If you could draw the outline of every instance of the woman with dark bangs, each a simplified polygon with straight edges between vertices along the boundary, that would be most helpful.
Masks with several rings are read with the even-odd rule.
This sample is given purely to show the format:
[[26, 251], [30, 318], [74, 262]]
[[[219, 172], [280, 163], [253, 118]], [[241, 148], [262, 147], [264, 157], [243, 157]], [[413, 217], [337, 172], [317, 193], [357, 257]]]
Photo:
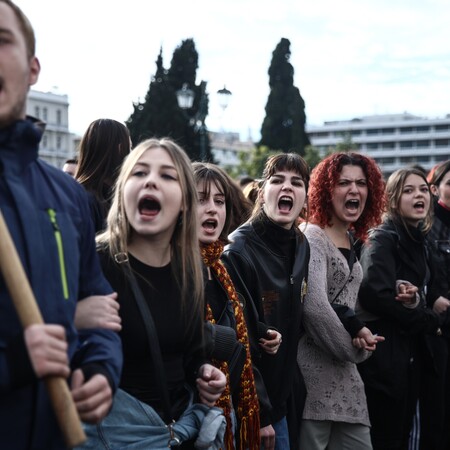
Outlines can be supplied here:
[[309, 195], [309, 221], [299, 226], [309, 241], [311, 252], [308, 280], [308, 289], [304, 306], [304, 324], [306, 333], [300, 340], [298, 351], [298, 362], [305, 380], [307, 394], [300, 433], [300, 448], [311, 450], [339, 450], [345, 448], [367, 450], [372, 448], [370, 440], [370, 424], [363, 382], [358, 372], [356, 364], [367, 359], [383, 338], [372, 334], [356, 316], [354, 310], [362, 277], [362, 268], [356, 256], [353, 244], [354, 238], [364, 240], [370, 227], [377, 225], [380, 221], [384, 202], [384, 185], [380, 170], [373, 160], [357, 153], [335, 153], [326, 158], [312, 171]]
[[297, 348], [302, 330], [301, 326], [303, 302], [306, 289], [309, 255], [308, 243], [296, 225], [298, 217], [305, 204], [309, 177], [309, 169], [306, 163], [298, 154], [282, 153], [270, 157], [266, 162], [256, 203], [251, 218], [230, 235], [230, 244], [226, 246], [222, 258], [232, 279], [240, 299], [244, 306], [244, 313], [248, 329], [253, 363], [256, 368], [257, 390], [260, 407], [261, 442], [264, 450], [288, 450], [294, 442], [297, 433], [288, 433], [287, 417], [289, 399], [292, 393], [295, 380], [302, 380], [296, 361]]

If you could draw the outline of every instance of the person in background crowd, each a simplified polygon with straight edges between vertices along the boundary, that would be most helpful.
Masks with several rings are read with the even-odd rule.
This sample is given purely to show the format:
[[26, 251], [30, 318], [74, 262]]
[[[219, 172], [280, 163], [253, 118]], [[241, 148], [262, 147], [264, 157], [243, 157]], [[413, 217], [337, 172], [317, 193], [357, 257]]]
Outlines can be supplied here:
[[[138, 432], [145, 407], [150, 406], [160, 417], [165, 418], [161, 393], [146, 334], [146, 323], [139, 307], [129, 272], [133, 274], [153, 317], [160, 347], [170, 398], [173, 419], [177, 420], [188, 407], [192, 392], [196, 390], [200, 401], [211, 407], [224, 391], [226, 379], [222, 372], [205, 361], [203, 342], [204, 293], [202, 267], [198, 243], [197, 206], [197, 192], [190, 161], [182, 148], [169, 139], [149, 139], [140, 143], [125, 160], [118, 177], [105, 231], [96, 237], [103, 271], [118, 294], [122, 324], [120, 335], [123, 344], [124, 364], [119, 393], [124, 401], [142, 405], [142, 414], [129, 420], [126, 436], [117, 436], [110, 421], [119, 420], [115, 408], [98, 429], [88, 428], [92, 446], [100, 443], [104, 435], [113, 442], [121, 442], [124, 447], [138, 445], [142, 448], [151, 448], [151, 432], [143, 441]], [[180, 448], [193, 448], [193, 442], [187, 441]], [[117, 400], [117, 409], [121, 406]]]
[[235, 410], [237, 418], [236, 435], [236, 448], [258, 450], [260, 445], [259, 430], [259, 407], [254, 380], [247, 329], [242, 308], [233, 284], [220, 258], [225, 244], [227, 244], [230, 226], [233, 221], [233, 197], [235, 189], [240, 189], [231, 178], [220, 168], [214, 164], [195, 162], [193, 166], [198, 195], [199, 240], [202, 258], [206, 266], [205, 298], [207, 303], [207, 314], [210, 348], [207, 356], [211, 355], [216, 364], [227, 376], [227, 387], [216, 405], [223, 409], [227, 419], [226, 449], [233, 449], [232, 415]]
[[253, 180], [253, 181], [247, 184], [243, 189], [243, 193], [246, 198], [254, 205], [256, 202], [259, 189], [259, 180]]
[[365, 239], [369, 228], [380, 223], [384, 200], [384, 185], [381, 173], [375, 161], [358, 153], [334, 153], [320, 162], [312, 171], [309, 189], [308, 208], [308, 222], [302, 223], [300, 227], [308, 240], [311, 251], [308, 280], [308, 291], [305, 298], [303, 322], [306, 332], [301, 338], [298, 349], [298, 363], [304, 376], [307, 394], [300, 433], [300, 448], [311, 450], [371, 449], [370, 424], [363, 382], [358, 372], [356, 364], [368, 358], [382, 337], [375, 337], [356, 316], [354, 310], [363, 273], [353, 246], [354, 239]]
[[230, 181], [229, 189], [230, 193], [231, 217], [231, 221], [229, 227], [229, 232], [232, 232], [248, 220], [251, 214], [253, 208], [253, 204], [246, 198], [238, 184], [233, 180], [229, 177]]
[[[263, 448], [267, 450], [275, 449], [288, 450], [290, 446], [287, 421], [288, 405], [295, 381], [300, 382], [301, 375], [296, 362], [297, 348], [302, 329], [301, 322], [308, 270], [309, 248], [307, 241], [296, 226], [296, 221], [305, 203], [309, 177], [308, 165], [298, 154], [284, 153], [275, 155], [267, 160], [263, 174], [262, 186], [251, 218], [230, 235], [230, 243], [225, 248], [222, 258], [244, 306], [244, 312], [249, 333], [253, 364], [262, 377], [262, 382], [256, 384], [260, 404], [261, 438]], [[301, 409], [301, 405], [297, 403], [296, 407]]]
[[22, 330], [4, 279], [0, 274], [0, 448], [20, 450], [61, 450], [66, 448], [44, 382], [47, 377], [62, 377], [69, 380], [73, 399], [82, 421], [97, 423], [108, 413], [112, 403], [112, 396], [119, 382], [122, 363], [120, 340], [117, 334], [109, 330], [89, 329], [77, 333], [74, 324], [74, 314], [78, 300], [88, 295], [108, 295], [113, 291], [101, 272], [95, 249], [94, 232], [90, 218], [88, 201], [85, 191], [72, 179], [58, 169], [47, 164], [38, 158], [38, 147], [43, 131], [33, 118], [26, 117], [26, 100], [29, 87], [38, 81], [40, 65], [35, 53], [35, 35], [31, 24], [19, 7], [10, 0], [0, 0], [0, 207], [43, 317], [44, 324], [33, 324]]
[[[442, 339], [435, 339], [434, 353], [436, 363], [430, 366], [424, 384], [425, 392], [422, 393], [422, 398], [431, 400], [428, 404], [428, 410], [419, 418], [423, 421], [428, 419], [428, 426], [422, 426], [420, 432], [421, 449], [431, 448], [450, 450], [450, 429], [448, 425], [450, 421], [450, 384], [449, 377], [450, 359], [449, 344], [450, 334], [448, 328], [444, 326]], [[445, 161], [432, 169], [428, 175], [428, 179], [433, 196], [434, 214], [432, 228], [426, 237], [430, 250], [430, 254], [435, 260], [436, 273], [434, 275], [436, 282], [437, 295], [439, 295], [438, 312], [444, 312], [450, 305], [450, 176], [450, 161]], [[443, 419], [439, 424], [437, 417]], [[439, 416], [432, 411], [440, 412]], [[438, 427], [433, 426], [437, 421]]]
[[254, 179], [253, 177], [247, 175], [245, 176], [240, 177], [238, 182], [241, 189], [243, 190], [247, 184], [248, 184], [255, 180]]
[[424, 367], [434, 362], [430, 352], [433, 340], [441, 335], [446, 312], [439, 313], [441, 301], [433, 290], [433, 269], [426, 253], [425, 236], [431, 226], [432, 215], [430, 191], [425, 176], [420, 170], [409, 168], [397, 170], [389, 178], [386, 185], [387, 199], [387, 212], [383, 224], [372, 231], [362, 250], [361, 262], [363, 269], [363, 278], [359, 293], [361, 316], [373, 332], [384, 336], [386, 340], [369, 359], [358, 366], [365, 385], [371, 425], [371, 437], [374, 450], [385, 449], [406, 449], [415, 409], [420, 393], [420, 377]]
[[62, 168], [62, 171], [66, 173], [72, 177], [75, 177], [75, 175], [77, 168], [78, 163], [77, 159], [69, 159], [67, 160], [66, 160]]
[[131, 142], [129, 132], [125, 125], [113, 119], [102, 118], [94, 121], [90, 124], [83, 136], [79, 146], [78, 155], [78, 164], [75, 179], [89, 192], [92, 215], [96, 232], [102, 231], [106, 224], [106, 217], [111, 203], [112, 189], [123, 161], [130, 152], [131, 148]]

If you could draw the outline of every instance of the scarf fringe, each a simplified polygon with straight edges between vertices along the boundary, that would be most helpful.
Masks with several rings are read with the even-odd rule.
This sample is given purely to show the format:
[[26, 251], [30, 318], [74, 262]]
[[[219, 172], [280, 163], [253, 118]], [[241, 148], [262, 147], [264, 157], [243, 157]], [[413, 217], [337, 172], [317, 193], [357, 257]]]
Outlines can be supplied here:
[[[223, 249], [223, 243], [217, 241], [211, 244], [201, 246], [201, 252], [204, 263], [212, 269], [221, 285], [224, 287], [232, 306], [236, 319], [236, 330], [239, 342], [244, 345], [246, 352], [246, 361], [240, 377], [240, 391], [236, 413], [238, 422], [240, 422], [239, 445], [239, 450], [260, 450], [260, 429], [259, 408], [250, 353], [250, 348], [247, 329], [242, 308], [232, 281], [225, 267], [220, 260]], [[227, 387], [215, 405], [223, 409], [227, 424], [225, 436], [225, 450], [235, 450], [231, 418], [232, 407], [229, 386], [229, 371], [227, 362], [214, 361], [214, 365], [223, 371], [227, 378]], [[210, 306], [207, 303], [207, 320], [215, 323]]]
[[239, 450], [260, 450], [260, 440], [259, 436], [260, 426], [259, 414], [253, 414], [247, 416], [243, 418], [241, 422], [240, 433], [240, 441]]

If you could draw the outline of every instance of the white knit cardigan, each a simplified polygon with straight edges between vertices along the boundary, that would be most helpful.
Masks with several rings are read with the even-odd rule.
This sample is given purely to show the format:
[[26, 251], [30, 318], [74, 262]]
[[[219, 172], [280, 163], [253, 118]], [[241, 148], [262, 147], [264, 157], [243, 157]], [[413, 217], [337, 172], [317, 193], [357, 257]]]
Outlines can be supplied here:
[[298, 348], [297, 360], [305, 380], [307, 392], [306, 402], [303, 414], [303, 419], [332, 421], [370, 425], [363, 382], [355, 364], [361, 362], [370, 356], [369, 352], [355, 348], [352, 344], [352, 338], [346, 330], [330, 304], [345, 283], [335, 303], [355, 308], [359, 286], [362, 279], [362, 269], [359, 262], [355, 261], [351, 274], [345, 257], [319, 226], [308, 224], [303, 230], [309, 242], [311, 251], [308, 280], [308, 288], [304, 306], [304, 322], [306, 333], [301, 339]]

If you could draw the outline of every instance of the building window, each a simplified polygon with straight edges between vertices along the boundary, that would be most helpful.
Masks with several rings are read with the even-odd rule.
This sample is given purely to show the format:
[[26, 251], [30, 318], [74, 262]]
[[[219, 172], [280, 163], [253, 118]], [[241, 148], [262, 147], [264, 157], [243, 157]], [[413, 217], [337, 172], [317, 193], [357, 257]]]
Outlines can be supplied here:
[[42, 145], [45, 149], [48, 145], [48, 141], [47, 136], [48, 135], [44, 134], [42, 140]]
[[450, 159], [450, 155], [436, 155], [435, 157], [435, 161], [437, 162], [448, 161], [446, 160]]
[[401, 163], [407, 163], [405, 164], [415, 163], [416, 161], [415, 157], [401, 157], [400, 160]]
[[381, 134], [385, 134], [383, 135], [389, 134], [393, 134], [395, 130], [394, 128], [384, 128], [382, 129], [381, 130]]
[[378, 135], [380, 130], [378, 129], [368, 129], [367, 131], [366, 129], [366, 134], [369, 135]]
[[409, 148], [413, 148], [413, 141], [403, 141], [405, 142], [400, 142], [400, 148], [402, 149]]
[[36, 118], [40, 118], [40, 108], [39, 106], [35, 106], [35, 116]]
[[417, 162], [420, 163], [428, 163], [430, 161], [430, 157], [426, 155], [421, 155], [423, 156], [418, 156], [417, 158]]
[[367, 149], [372, 150], [378, 149], [378, 143], [367, 143], [366, 145]]
[[394, 162], [394, 158], [387, 157], [385, 158], [378, 158], [375, 160], [379, 163], [377, 164], [393, 164]]
[[445, 147], [449, 146], [449, 139], [436, 139], [435, 142], [435, 146], [438, 147]]
[[57, 115], [56, 119], [57, 125], [61, 125], [61, 110], [57, 110], [56, 113], [56, 117]]
[[408, 133], [412, 133], [413, 132], [413, 128], [411, 127], [402, 127], [404, 128], [400, 128], [400, 133], [404, 134]]
[[394, 149], [395, 147], [395, 142], [385, 142], [381, 144], [381, 148], [384, 149]]
[[56, 140], [56, 149], [59, 150], [61, 149], [61, 145], [62, 139], [60, 135], [57, 135]]
[[422, 148], [426, 148], [430, 147], [430, 141], [428, 140], [420, 140], [416, 142], [417, 146], [418, 147]]
[[449, 130], [449, 125], [447, 124], [443, 124], [441, 125], [435, 125], [435, 131], [445, 131]]
[[430, 129], [430, 127], [428, 126], [417, 126], [416, 128], [416, 132], [428, 132]]
[[352, 135], [350, 136], [357, 136], [361, 135], [361, 130], [351, 130], [350, 134]]
[[46, 121], [47, 121], [48, 117], [48, 110], [45, 106], [43, 109], [43, 120]]

